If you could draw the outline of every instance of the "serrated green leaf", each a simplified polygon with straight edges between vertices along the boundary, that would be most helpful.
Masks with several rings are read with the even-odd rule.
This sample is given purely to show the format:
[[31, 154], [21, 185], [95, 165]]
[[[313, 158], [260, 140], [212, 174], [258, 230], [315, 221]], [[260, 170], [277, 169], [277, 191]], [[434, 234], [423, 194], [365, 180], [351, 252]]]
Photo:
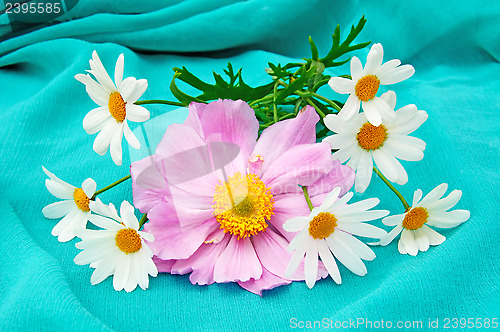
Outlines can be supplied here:
[[[206, 101], [221, 99], [226, 99], [250, 101], [259, 99], [272, 92], [274, 84], [270, 83], [266, 85], [259, 86], [254, 88], [247, 85], [243, 80], [241, 73], [241, 68], [235, 75], [232, 66], [229, 62], [228, 69], [223, 71], [229, 78], [229, 82], [225, 81], [222, 76], [214, 72], [213, 77], [214, 75], [215, 84], [211, 84], [204, 82], [191, 73], [184, 66], [182, 69], [174, 68], [176, 78], [186, 83], [203, 92], [203, 93], [196, 97], [195, 98], [199, 100]], [[181, 95], [181, 98], [186, 99], [186, 97]], [[180, 90], [175, 92], [179, 95]], [[182, 103], [183, 101], [176, 96]]]
[[183, 92], [179, 89], [175, 83], [176, 74], [175, 73], [170, 85], [170, 90], [176, 99], [177, 98], [184, 106], [188, 106], [191, 102], [199, 102], [204, 103], [204, 101], [197, 98], [189, 95]]
[[304, 85], [308, 83], [309, 79], [313, 77], [316, 73], [317, 66], [313, 66], [308, 70], [306, 72], [303, 66], [297, 75], [299, 77], [282, 90], [279, 93], [276, 98], [276, 104], [280, 103], [288, 96], [292, 94], [296, 91], [302, 89]]
[[311, 47], [312, 60], [317, 61], [319, 58], [318, 50], [317, 47], [312, 39], [311, 35], [310, 37], [309, 35], [309, 43]]

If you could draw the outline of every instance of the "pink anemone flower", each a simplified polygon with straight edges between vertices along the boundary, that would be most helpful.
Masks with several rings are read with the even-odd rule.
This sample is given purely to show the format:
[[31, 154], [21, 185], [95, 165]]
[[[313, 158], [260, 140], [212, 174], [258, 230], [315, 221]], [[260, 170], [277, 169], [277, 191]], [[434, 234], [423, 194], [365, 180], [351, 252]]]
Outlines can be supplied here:
[[[146, 231], [154, 235], [155, 241], [147, 245], [152, 249], [159, 272], [177, 274], [189, 274], [192, 284], [207, 285], [217, 283], [235, 282], [248, 291], [261, 295], [262, 291], [299, 280], [304, 280], [303, 266], [299, 267], [293, 276], [285, 277], [285, 271], [292, 254], [286, 248], [295, 235], [282, 229], [284, 222], [294, 217], [310, 215], [301, 186], [307, 186], [313, 204], [319, 205], [329, 192], [340, 185], [342, 195], [352, 187], [354, 180], [354, 170], [332, 159], [330, 147], [328, 143], [316, 143], [316, 123], [320, 119], [312, 107], [306, 107], [294, 118], [278, 122], [264, 130], [258, 140], [259, 123], [253, 110], [243, 101], [219, 100], [206, 104], [192, 103], [189, 107], [189, 115], [183, 124], [174, 124], [169, 126], [154, 155], [131, 164], [133, 184], [134, 205], [148, 216], [149, 221], [145, 226]], [[329, 275], [323, 265], [319, 262], [318, 280]]]

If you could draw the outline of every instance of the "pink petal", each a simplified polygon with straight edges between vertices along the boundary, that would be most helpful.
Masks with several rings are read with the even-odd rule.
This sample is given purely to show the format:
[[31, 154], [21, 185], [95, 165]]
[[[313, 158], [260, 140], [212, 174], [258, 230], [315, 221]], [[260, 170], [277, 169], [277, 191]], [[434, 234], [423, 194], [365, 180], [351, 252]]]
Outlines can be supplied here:
[[232, 235], [228, 245], [216, 261], [214, 269], [214, 280], [217, 282], [247, 281], [251, 279], [259, 279], [262, 275], [262, 266], [258, 258], [251, 242], [249, 238], [245, 238], [238, 240], [236, 236]]
[[[285, 278], [285, 273], [288, 263], [291, 259], [292, 253], [287, 250], [289, 242], [287, 240], [270, 229], [268, 229], [252, 237], [252, 242], [259, 259], [263, 267], [273, 274], [281, 278]], [[298, 268], [292, 276], [286, 278], [286, 279], [297, 280], [303, 280], [304, 270], [303, 272], [303, 266]]]
[[234, 101], [232, 100], [217, 100], [206, 105], [195, 103], [190, 104], [189, 109], [189, 114], [184, 124], [196, 130], [200, 137], [207, 142], [211, 141], [230, 142], [237, 144], [241, 150], [243, 158], [247, 159], [254, 147], [257, 139], [259, 124], [256, 118], [253, 110], [248, 104], [241, 100]]
[[290, 241], [295, 237], [296, 233], [292, 233], [287, 231], [283, 229], [283, 224], [288, 220], [295, 217], [300, 216], [308, 216], [310, 213], [308, 206], [302, 193], [298, 194], [289, 194], [279, 195], [274, 197], [275, 202], [274, 207], [274, 214], [271, 218], [270, 222], [275, 229], [289, 241]]
[[172, 266], [175, 264], [176, 260], [163, 260], [157, 257], [158, 256], [153, 256], [153, 261], [155, 264], [157, 268], [158, 272], [163, 272], [170, 273], [171, 271]]
[[319, 117], [312, 107], [308, 106], [298, 113], [297, 117], [292, 119], [281, 121], [264, 130], [255, 147], [252, 156], [260, 155], [264, 162], [262, 170], [264, 172], [266, 168], [270, 166], [274, 161], [291, 148], [300, 144], [311, 144], [316, 142], [316, 137], [315, 124], [319, 121]]
[[265, 171], [261, 178], [267, 187], [271, 187], [271, 191], [273, 195], [284, 193], [292, 193], [303, 192], [299, 186], [310, 186], [332, 171], [333, 165], [331, 158], [330, 145], [327, 143], [316, 143], [314, 144], [304, 144], [293, 147], [285, 152], [274, 161]]
[[190, 257], [203, 243], [209, 234], [220, 226], [213, 219], [206, 222], [186, 227], [181, 227], [178, 223], [175, 211], [173, 209], [171, 204], [161, 202], [154, 207], [148, 214], [149, 222], [144, 226], [145, 231], [153, 235], [155, 239], [149, 246], [155, 255], [162, 259], [184, 259]]
[[333, 169], [326, 175], [313, 184], [308, 187], [308, 192], [310, 196], [332, 192], [331, 191], [335, 188], [340, 186], [342, 188], [341, 191], [340, 196], [343, 196], [346, 192], [350, 190], [354, 184], [355, 174], [354, 170], [347, 166], [341, 164], [339, 160], [335, 160], [333, 163]]
[[226, 235], [218, 244], [208, 243], [210, 244], [204, 243], [200, 247], [193, 255], [186, 259], [177, 261], [172, 268], [172, 273], [177, 274], [185, 274], [191, 272], [190, 278], [191, 284], [208, 285], [214, 283], [213, 274], [215, 263], [219, 256], [226, 248], [230, 238], [230, 235]]
[[237, 282], [241, 287], [257, 295], [262, 296], [262, 290], [268, 290], [273, 288], [291, 283], [291, 280], [284, 279], [274, 275], [264, 268], [263, 269], [262, 276], [258, 279], [252, 279], [246, 282]]
[[156, 155], [148, 157], [131, 164], [130, 171], [132, 178], [132, 185], [134, 205], [137, 208], [143, 213], [147, 213], [157, 204], [162, 201], [166, 203], [169, 193], [168, 186], [165, 178], [156, 162]]

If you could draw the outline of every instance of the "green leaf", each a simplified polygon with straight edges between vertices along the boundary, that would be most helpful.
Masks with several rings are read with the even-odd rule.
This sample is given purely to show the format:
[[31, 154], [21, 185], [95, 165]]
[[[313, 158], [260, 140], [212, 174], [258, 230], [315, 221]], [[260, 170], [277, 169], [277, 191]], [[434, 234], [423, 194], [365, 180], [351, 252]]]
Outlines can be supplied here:
[[220, 99], [229, 99], [236, 100], [240, 99], [248, 102], [259, 99], [272, 92], [274, 83], [270, 83], [266, 85], [259, 86], [254, 88], [247, 85], [243, 80], [240, 68], [235, 74], [232, 65], [228, 62], [228, 69], [224, 69], [224, 73], [229, 77], [229, 82], [225, 81], [222, 76], [214, 72], [213, 74], [215, 82], [215, 84], [210, 84], [201, 80], [190, 72], [185, 67], [179, 68], [174, 68], [175, 73], [174, 77], [203, 92], [199, 96], [195, 97], [190, 96], [183, 93], [174, 85], [175, 92], [174, 96], [182, 102], [186, 99], [193, 98], [203, 101], [210, 101]]
[[319, 58], [318, 50], [317, 47], [312, 39], [311, 35], [310, 37], [309, 35], [309, 43], [311, 47], [312, 60], [317, 61]]
[[275, 103], [278, 104], [282, 102], [286, 97], [294, 93], [295, 91], [300, 90], [308, 83], [309, 79], [313, 77], [316, 73], [316, 66], [312, 66], [309, 70], [305, 71], [305, 67], [302, 67], [297, 74], [298, 78], [296, 79], [286, 87], [277, 95]]
[[318, 59], [327, 67], [333, 67], [342, 65], [350, 60], [349, 59], [341, 61], [335, 62], [336, 59], [345, 54], [368, 46], [372, 42], [366, 42], [358, 44], [352, 45], [351, 44], [354, 40], [361, 32], [367, 20], [363, 16], [360, 20], [356, 26], [352, 26], [350, 32], [345, 41], [340, 44], [340, 28], [338, 24], [332, 36], [332, 47], [328, 53], [325, 57]]
[[201, 102], [203, 103], [204, 101], [197, 98], [189, 95], [183, 92], [179, 89], [175, 83], [175, 79], [177, 74], [174, 74], [170, 85], [170, 89], [174, 97], [178, 99], [184, 106], [188, 106], [191, 102]]

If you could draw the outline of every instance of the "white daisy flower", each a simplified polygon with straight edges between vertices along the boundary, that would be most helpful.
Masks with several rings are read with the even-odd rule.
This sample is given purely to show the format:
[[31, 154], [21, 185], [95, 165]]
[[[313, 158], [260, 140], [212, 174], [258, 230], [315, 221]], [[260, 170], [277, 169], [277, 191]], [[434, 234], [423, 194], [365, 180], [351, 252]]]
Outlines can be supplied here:
[[287, 267], [285, 275], [291, 275], [297, 268], [305, 255], [304, 267], [306, 284], [312, 289], [316, 281], [318, 266], [318, 254], [330, 275], [337, 284], [341, 284], [341, 277], [334, 257], [355, 274], [363, 276], [368, 272], [362, 260], [372, 260], [376, 257], [373, 251], [365, 244], [352, 235], [374, 238], [384, 238], [387, 234], [384, 230], [363, 222], [381, 218], [387, 215], [390, 211], [382, 210], [368, 210], [379, 204], [379, 199], [373, 198], [350, 204], [346, 204], [353, 195], [351, 191], [338, 200], [340, 188], [338, 187], [328, 194], [321, 206], [313, 209], [308, 217], [297, 217], [287, 220], [283, 226], [286, 231], [293, 232], [299, 232], [289, 244], [289, 250], [294, 252]]
[[352, 80], [340, 77], [333, 77], [329, 80], [329, 84], [332, 89], [338, 93], [350, 95], [339, 114], [347, 121], [351, 119], [354, 115], [358, 113], [361, 105], [369, 122], [374, 126], [378, 126], [382, 123], [382, 119], [392, 121], [396, 118], [393, 109], [382, 99], [376, 96], [379, 89], [380, 85], [387, 85], [397, 83], [407, 79], [413, 75], [415, 71], [412, 65], [406, 65], [400, 66], [401, 61], [397, 59], [390, 60], [383, 64], [383, 49], [381, 44], [374, 44], [368, 54], [366, 63], [364, 69], [360, 61], [357, 57], [353, 57], [350, 64]]
[[85, 180], [79, 189], [61, 180], [42, 166], [42, 169], [49, 178], [45, 183], [48, 190], [52, 195], [63, 200], [55, 203], [50, 204], [43, 208], [42, 212], [46, 218], [53, 219], [57, 219], [63, 217], [55, 226], [52, 231], [52, 235], [57, 236], [60, 242], [66, 242], [74, 238], [76, 233], [86, 228], [87, 222], [91, 213], [89, 203], [96, 190], [96, 183], [93, 179], [89, 178]]
[[95, 270], [91, 277], [91, 284], [95, 285], [101, 282], [109, 276], [114, 275], [113, 282], [114, 290], [119, 291], [124, 289], [128, 292], [133, 291], [138, 285], [143, 289], [147, 289], [149, 284], [148, 274], [156, 278], [158, 271], [152, 259], [153, 254], [144, 241], [154, 241], [153, 235], [139, 230], [139, 223], [134, 213], [134, 208], [128, 201], [123, 201], [120, 208], [121, 219], [112, 204], [105, 206], [98, 198], [95, 202], [91, 202], [92, 207], [96, 212], [107, 216], [111, 219], [98, 215], [91, 215], [90, 221], [104, 230], [84, 230], [77, 235], [83, 240], [75, 245], [78, 249], [84, 249], [74, 259], [75, 263], [81, 265], [89, 264]]
[[129, 144], [136, 149], [140, 148], [140, 143], [127, 124], [127, 120], [135, 122], [142, 122], [148, 120], [150, 116], [149, 111], [141, 106], [134, 104], [142, 95], [146, 90], [148, 85], [147, 80], [143, 79], [138, 80], [133, 77], [128, 77], [123, 80], [124, 59], [123, 54], [119, 56], [115, 66], [114, 83], [103, 66], [95, 50], [89, 63], [92, 70], [86, 70], [94, 76], [97, 82], [88, 74], [78, 74], [74, 77], [79, 81], [86, 85], [86, 91], [92, 99], [99, 107], [90, 111], [85, 117], [83, 121], [83, 126], [88, 134], [93, 134], [99, 132], [94, 142], [93, 147], [94, 151], [103, 156], [107, 151], [109, 146], [111, 156], [116, 165], [121, 165], [122, 161], [122, 146], [121, 148], [122, 136], [124, 135]]
[[[394, 121], [383, 121], [379, 126], [375, 126], [368, 122], [365, 113], [357, 114], [352, 120], [348, 121], [337, 115], [327, 115], [324, 120], [327, 127], [337, 134], [326, 137], [323, 141], [330, 143], [331, 147], [338, 150], [332, 156], [333, 160], [338, 159], [342, 162], [349, 160], [347, 164], [356, 171], [355, 184], [355, 190], [361, 193], [366, 190], [371, 180], [374, 161], [378, 168], [390, 181], [403, 185], [408, 181], [408, 176], [404, 168], [396, 158], [408, 161], [418, 161], [422, 159], [426, 144], [423, 140], [409, 135], [423, 124], [428, 116], [426, 112], [418, 109], [415, 105], [411, 104], [398, 109], [395, 113]], [[396, 104], [396, 95], [392, 90], [382, 94], [381, 99], [388, 104], [392, 110]]]
[[468, 220], [470, 216], [470, 212], [466, 210], [459, 210], [447, 211], [458, 203], [463, 193], [459, 190], [453, 190], [446, 198], [441, 198], [447, 190], [448, 185], [444, 183], [435, 188], [421, 200], [423, 192], [419, 189], [415, 191], [412, 206], [408, 211], [403, 214], [390, 216], [383, 219], [383, 223], [388, 226], [395, 226], [387, 235], [378, 242], [372, 244], [385, 246], [392, 242], [397, 235], [402, 233], [398, 245], [398, 249], [401, 254], [409, 254], [413, 256], [417, 255], [419, 251], [427, 251], [430, 245], [436, 246], [444, 242], [446, 238], [437, 232], [429, 226], [441, 228], [453, 228]]

